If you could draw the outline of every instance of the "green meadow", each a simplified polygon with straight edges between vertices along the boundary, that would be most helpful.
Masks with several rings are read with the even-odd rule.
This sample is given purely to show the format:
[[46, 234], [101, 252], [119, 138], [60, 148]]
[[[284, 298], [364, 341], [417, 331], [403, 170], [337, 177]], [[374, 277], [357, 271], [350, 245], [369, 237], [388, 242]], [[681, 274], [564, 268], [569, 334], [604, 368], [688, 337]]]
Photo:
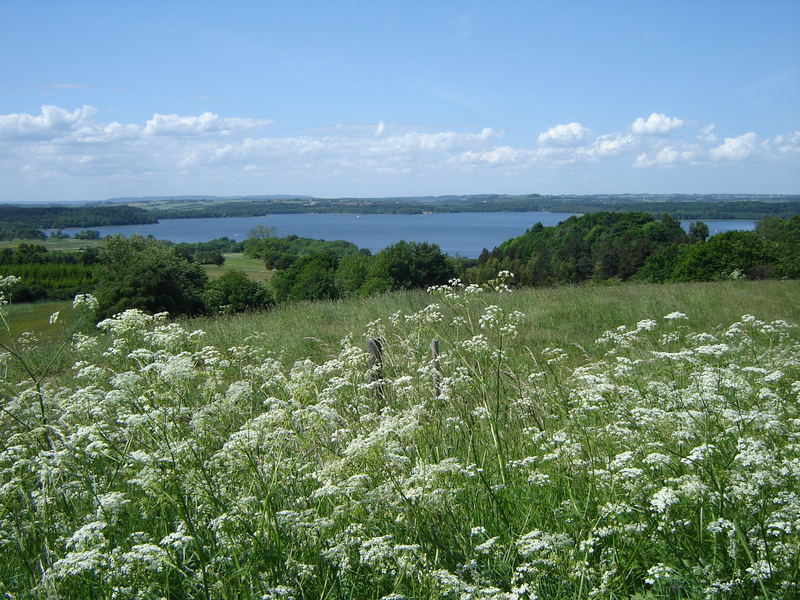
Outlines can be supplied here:
[[[286, 305], [264, 313], [173, 321], [131, 310], [67, 338], [45, 338], [39, 348], [24, 336], [3, 359], [0, 465], [0, 590], [8, 598], [337, 599], [401, 600], [734, 599], [796, 598], [800, 571], [800, 330], [800, 281], [558, 287], [510, 291], [497, 281], [485, 288], [458, 285], [352, 300]], [[62, 304], [3, 307], [10, 323], [60, 331], [42, 320]], [[367, 337], [382, 341], [380, 361], [364, 350]], [[88, 317], [93, 301], [86, 298], [73, 314]], [[440, 340], [437, 357], [430, 350], [432, 339]]]
[[[520, 344], [536, 347], [568, 345], [572, 347], [585, 346], [606, 330], [621, 324], [659, 316], [677, 310], [691, 314], [693, 326], [703, 330], [724, 321], [731, 321], [746, 313], [758, 314], [767, 319], [781, 318], [800, 322], [800, 281], [736, 281], [670, 284], [626, 284], [614, 286], [596, 286], [586, 285], [520, 289], [509, 295], [498, 294], [495, 300], [505, 308], [524, 312], [528, 316], [521, 330]], [[320, 359], [338, 351], [338, 343], [345, 335], [363, 330], [366, 323], [399, 311], [414, 312], [430, 302], [430, 296], [424, 290], [385, 294], [360, 299], [281, 305], [270, 311], [211, 318], [198, 318], [185, 321], [186, 327], [204, 330], [215, 346], [228, 347], [249, 336], [260, 335], [276, 350], [284, 350], [291, 359], [307, 355]]]
[[24, 240], [0, 241], [0, 248], [7, 248], [5, 247], [15, 248], [22, 243], [39, 245], [43, 245], [50, 251], [76, 251], [88, 248], [102, 248], [105, 242], [103, 239], [97, 240], [63, 239], [49, 238], [44, 240]]
[[274, 272], [266, 267], [262, 259], [248, 257], [242, 253], [224, 253], [225, 262], [222, 266], [212, 265], [204, 265], [206, 271], [211, 278], [215, 279], [227, 272], [233, 270], [244, 271], [251, 280], [263, 282], [269, 280]]

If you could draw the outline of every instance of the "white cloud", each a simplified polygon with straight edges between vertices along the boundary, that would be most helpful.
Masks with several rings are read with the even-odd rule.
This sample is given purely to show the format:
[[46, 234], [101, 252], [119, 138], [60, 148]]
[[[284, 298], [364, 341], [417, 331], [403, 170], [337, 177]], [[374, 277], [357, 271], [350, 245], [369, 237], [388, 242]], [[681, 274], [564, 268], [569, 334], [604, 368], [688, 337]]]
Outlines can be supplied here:
[[639, 135], [663, 135], [681, 127], [685, 123], [680, 118], [674, 117], [669, 117], [661, 113], [652, 113], [646, 120], [641, 117], [637, 118], [631, 126], [633, 133]]
[[794, 155], [800, 155], [800, 131], [796, 131], [791, 133], [783, 135], [779, 135], [770, 140], [769, 145], [772, 152], [782, 157], [790, 157]]
[[385, 124], [381, 119], [377, 125], [374, 135], [377, 137], [382, 136], [385, 130]]
[[710, 154], [713, 159], [722, 160], [740, 161], [752, 155], [757, 150], [758, 136], [753, 132], [749, 132], [734, 138], [726, 138], [722, 144], [710, 150]]
[[96, 111], [92, 106], [85, 106], [70, 112], [55, 106], [43, 105], [40, 115], [14, 113], [0, 116], [0, 139], [12, 138], [50, 139], [62, 136], [87, 122]]
[[656, 166], [672, 166], [693, 161], [696, 157], [696, 153], [692, 150], [686, 149], [680, 149], [669, 146], [659, 149], [652, 157], [645, 153], [639, 154], [632, 166], [642, 168]]
[[526, 159], [530, 152], [525, 150], [508, 146], [499, 146], [487, 150], [475, 151], [466, 151], [454, 159], [454, 162], [467, 163], [482, 163], [492, 165], [501, 165], [514, 164]]
[[635, 140], [633, 136], [625, 134], [610, 134], [599, 136], [589, 147], [580, 150], [582, 154], [591, 159], [596, 159], [606, 157], [616, 156], [632, 149], [635, 144]]
[[717, 137], [714, 132], [715, 128], [715, 124], [710, 124], [706, 126], [701, 128], [697, 138], [698, 141], [706, 143], [713, 143], [717, 141]]
[[538, 135], [538, 142], [543, 145], [568, 147], [579, 146], [586, 142], [591, 134], [591, 130], [583, 126], [577, 122], [557, 125]]
[[144, 129], [145, 135], [166, 135], [189, 136], [207, 134], [219, 134], [226, 135], [236, 132], [245, 132], [264, 128], [272, 122], [268, 119], [222, 118], [215, 114], [208, 112], [198, 116], [189, 116], [183, 117], [173, 114], [168, 115], [154, 114], [152, 119], [146, 122]]

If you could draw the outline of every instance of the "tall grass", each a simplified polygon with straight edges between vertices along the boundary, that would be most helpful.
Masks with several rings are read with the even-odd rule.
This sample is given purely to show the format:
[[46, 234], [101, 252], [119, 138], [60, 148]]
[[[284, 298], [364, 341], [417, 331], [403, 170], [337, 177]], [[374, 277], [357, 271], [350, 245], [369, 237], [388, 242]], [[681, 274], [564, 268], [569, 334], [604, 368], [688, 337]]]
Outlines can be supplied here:
[[[800, 569], [800, 336], [794, 324], [796, 283], [576, 288], [508, 294], [499, 280], [491, 291], [459, 286], [357, 302], [299, 306], [227, 320], [176, 323], [130, 311], [100, 324], [103, 337], [73, 336], [71, 373], [36, 387], [23, 374], [5, 382], [0, 431], [0, 580], [10, 598], [369, 598], [373, 599], [796, 598]], [[362, 349], [365, 334], [383, 340], [385, 362], [377, 368]], [[442, 342], [438, 361], [432, 361], [428, 345], [434, 337]], [[282, 352], [282, 341], [307, 334], [321, 341], [296, 341]]]
[[[708, 283], [663, 284], [628, 284], [616, 286], [565, 286], [517, 290], [512, 295], [488, 293], [487, 297], [508, 310], [520, 310], [529, 317], [520, 329], [520, 344], [535, 348], [551, 346], [585, 346], [592, 343], [601, 333], [620, 324], [659, 316], [677, 310], [691, 314], [693, 326], [698, 330], [707, 330], [725, 322], [732, 322], [745, 313], [755, 313], [768, 320], [780, 318], [800, 322], [800, 281], [728, 281]], [[238, 344], [242, 339], [258, 334], [266, 346], [282, 352], [288, 361], [307, 357], [322, 360], [338, 352], [339, 341], [350, 332], [362, 336], [365, 324], [398, 311], [409, 313], [419, 310], [430, 302], [430, 296], [423, 291], [410, 291], [350, 300], [291, 304], [277, 307], [272, 311], [211, 318], [191, 319], [184, 322], [186, 328], [205, 330], [208, 343], [223, 348]]]

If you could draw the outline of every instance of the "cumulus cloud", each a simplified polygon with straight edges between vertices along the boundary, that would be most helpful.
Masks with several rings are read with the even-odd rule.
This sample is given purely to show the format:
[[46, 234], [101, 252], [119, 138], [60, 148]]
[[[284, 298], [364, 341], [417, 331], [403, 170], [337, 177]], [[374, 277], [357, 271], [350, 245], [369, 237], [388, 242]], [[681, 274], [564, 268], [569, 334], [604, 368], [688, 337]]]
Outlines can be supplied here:
[[144, 129], [145, 135], [168, 135], [187, 136], [208, 134], [212, 133], [225, 135], [236, 132], [243, 132], [260, 129], [269, 125], [272, 121], [268, 119], [236, 118], [221, 118], [215, 114], [208, 112], [198, 116], [188, 116], [182, 117], [174, 114], [164, 115], [155, 113], [152, 118], [146, 122]]
[[657, 151], [652, 157], [646, 153], [639, 154], [632, 166], [641, 168], [645, 167], [662, 166], [670, 167], [678, 164], [692, 162], [696, 157], [696, 152], [689, 149], [681, 149], [667, 146]]
[[756, 151], [758, 143], [758, 136], [753, 132], [749, 132], [737, 137], [731, 138], [725, 138], [723, 144], [711, 149], [710, 153], [711, 157], [717, 160], [740, 161], [750, 156]]
[[385, 128], [385, 124], [381, 119], [377, 125], [374, 135], [376, 136], [380, 136], [384, 134]]
[[87, 105], [73, 111], [68, 111], [56, 106], [46, 105], [42, 107], [40, 116], [22, 113], [14, 113], [0, 116], [0, 139], [11, 138], [52, 139], [63, 135], [85, 124], [97, 110]]
[[591, 130], [576, 122], [557, 125], [538, 135], [538, 142], [543, 145], [568, 147], [581, 145], [587, 141], [591, 134]]
[[631, 126], [633, 133], [637, 135], [664, 135], [683, 126], [684, 121], [676, 117], [669, 117], [661, 113], [652, 113], [646, 120], [641, 117], [637, 118]]

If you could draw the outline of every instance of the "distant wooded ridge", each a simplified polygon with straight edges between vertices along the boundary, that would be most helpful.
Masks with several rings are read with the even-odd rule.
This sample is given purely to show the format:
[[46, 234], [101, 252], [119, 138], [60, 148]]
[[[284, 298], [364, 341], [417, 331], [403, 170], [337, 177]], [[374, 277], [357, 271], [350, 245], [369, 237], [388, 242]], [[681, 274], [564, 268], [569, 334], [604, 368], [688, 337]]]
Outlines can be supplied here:
[[168, 198], [131, 201], [129, 205], [147, 209], [158, 218], [242, 217], [293, 213], [410, 214], [472, 212], [538, 212], [591, 213], [605, 211], [619, 212], [636, 211], [659, 215], [665, 213], [678, 219], [758, 219], [769, 216], [789, 217], [800, 212], [800, 195], [710, 194], [631, 194], [609, 195], [520, 195], [481, 194], [409, 197], [359, 198], [246, 197], [232, 198]]
[[159, 219], [249, 217], [273, 214], [330, 213], [366, 214], [412, 214], [478, 212], [535, 212], [539, 211], [571, 213], [622, 212], [635, 211], [658, 215], [667, 214], [679, 220], [740, 219], [756, 220], [767, 217], [787, 218], [800, 213], [800, 195], [704, 194], [530, 195], [482, 195], [367, 198], [336, 198], [330, 199], [292, 196], [219, 198], [211, 197], [177, 197], [124, 199], [74, 206], [57, 205], [39, 206], [0, 205], [0, 240], [19, 239], [45, 239], [45, 229], [147, 224], [156, 223]]

